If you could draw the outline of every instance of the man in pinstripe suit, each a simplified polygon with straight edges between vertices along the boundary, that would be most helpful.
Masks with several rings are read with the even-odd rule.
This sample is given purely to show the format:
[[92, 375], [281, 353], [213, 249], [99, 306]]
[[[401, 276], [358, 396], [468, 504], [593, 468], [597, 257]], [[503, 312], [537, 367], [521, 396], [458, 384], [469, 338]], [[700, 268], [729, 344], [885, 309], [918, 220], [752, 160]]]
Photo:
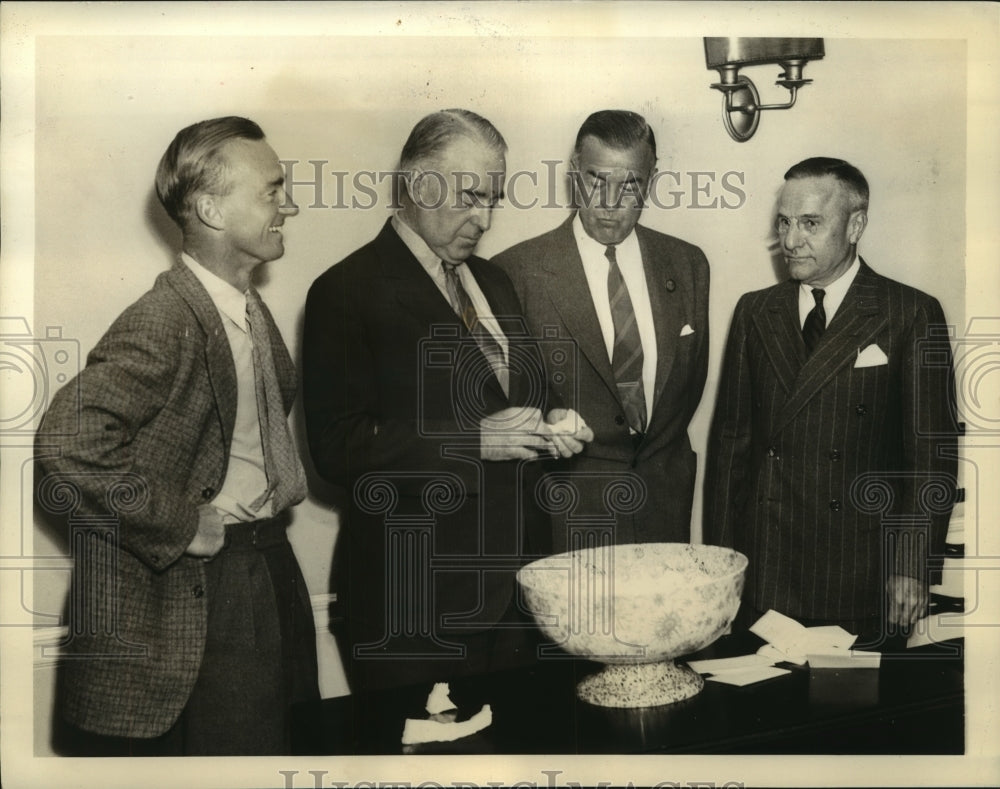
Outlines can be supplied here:
[[743, 296], [737, 304], [727, 344], [709, 445], [705, 490], [705, 541], [733, 547], [750, 557], [742, 620], [748, 623], [770, 608], [808, 624], [835, 623], [863, 636], [858, 643], [885, 644], [887, 636], [901, 634], [926, 612], [929, 568], [942, 553], [954, 496], [956, 425], [951, 354], [943, 311], [935, 298], [877, 274], [857, 255], [856, 246], [867, 224], [868, 184], [859, 170], [841, 159], [811, 158], [790, 168], [778, 200], [776, 228], [791, 280]]
[[158, 198], [183, 231], [183, 251], [172, 269], [161, 274], [151, 289], [117, 319], [94, 348], [76, 383], [58, 392], [39, 430], [38, 446], [46, 476], [41, 481], [39, 499], [43, 508], [55, 498], [41, 493], [54, 487], [78, 491], [77, 522], [113, 524], [103, 540], [84, 539], [74, 527], [74, 578], [69, 609], [70, 638], [63, 648], [58, 705], [65, 727], [58, 730], [57, 747], [71, 756], [289, 754], [292, 703], [318, 700], [315, 635], [305, 583], [285, 534], [290, 507], [305, 498], [305, 477], [290, 438], [286, 419], [296, 393], [295, 369], [275, 323], [250, 282], [254, 269], [284, 254], [281, 226], [297, 210], [284, 193], [282, 168], [258, 125], [248, 119], [229, 117], [200, 122], [179, 132], [162, 158], [155, 178]]

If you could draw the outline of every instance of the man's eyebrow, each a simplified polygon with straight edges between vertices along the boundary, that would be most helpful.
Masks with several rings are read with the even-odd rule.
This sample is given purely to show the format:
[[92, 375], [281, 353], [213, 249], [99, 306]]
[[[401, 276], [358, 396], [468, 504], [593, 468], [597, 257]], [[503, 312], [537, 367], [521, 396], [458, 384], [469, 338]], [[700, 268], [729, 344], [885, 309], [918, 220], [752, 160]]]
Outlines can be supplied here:
[[491, 200], [502, 200], [504, 197], [504, 193], [502, 189], [497, 195], [482, 189], [475, 189], [469, 188], [467, 189], [463, 189], [461, 193], [467, 195], [473, 196], [477, 198]]
[[284, 175], [280, 175], [268, 182], [267, 187], [278, 187], [283, 185], [285, 181]]

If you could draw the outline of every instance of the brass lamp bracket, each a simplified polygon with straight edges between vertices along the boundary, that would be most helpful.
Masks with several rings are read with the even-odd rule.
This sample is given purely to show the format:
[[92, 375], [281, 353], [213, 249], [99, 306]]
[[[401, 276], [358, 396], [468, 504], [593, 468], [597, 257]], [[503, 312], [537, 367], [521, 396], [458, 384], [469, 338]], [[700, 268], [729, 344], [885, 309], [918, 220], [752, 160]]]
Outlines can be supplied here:
[[[738, 142], [746, 142], [756, 132], [762, 111], [790, 109], [796, 104], [799, 89], [813, 81], [803, 78], [803, 68], [811, 60], [824, 57], [823, 39], [753, 38], [705, 38], [706, 66], [719, 72], [720, 81], [710, 86], [723, 93], [723, 123], [729, 135]], [[749, 78], [739, 73], [742, 67], [776, 62], [783, 69], [775, 83], [789, 91], [788, 101], [783, 103], [762, 104], [757, 88]]]
[[789, 99], [786, 103], [761, 105], [758, 91], [753, 82], [744, 75], [738, 75], [738, 67], [719, 67], [721, 81], [710, 86], [724, 93], [723, 110], [723, 123], [730, 136], [739, 143], [751, 139], [759, 124], [759, 112], [767, 110], [782, 110], [791, 108], [795, 105], [798, 89], [803, 86], [812, 83], [812, 79], [805, 79], [801, 77], [803, 61], [793, 63], [781, 63], [785, 70], [774, 83], [789, 90]]

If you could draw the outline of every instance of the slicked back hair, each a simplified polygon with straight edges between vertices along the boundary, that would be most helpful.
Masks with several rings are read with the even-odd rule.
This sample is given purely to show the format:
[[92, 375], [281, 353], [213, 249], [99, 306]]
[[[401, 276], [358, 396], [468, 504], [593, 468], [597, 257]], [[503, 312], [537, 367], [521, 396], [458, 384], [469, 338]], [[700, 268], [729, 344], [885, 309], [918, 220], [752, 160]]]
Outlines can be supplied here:
[[159, 162], [155, 180], [156, 193], [167, 214], [185, 231], [194, 210], [194, 198], [203, 193], [224, 194], [228, 191], [226, 163], [221, 151], [225, 144], [234, 139], [262, 140], [265, 136], [259, 125], [247, 118], [228, 116], [199, 122], [185, 128], [176, 135]]
[[802, 178], [832, 176], [838, 181], [845, 186], [851, 198], [851, 211], [867, 210], [869, 202], [869, 186], [867, 180], [860, 170], [844, 160], [827, 157], [812, 157], [794, 165], [784, 174], [784, 181]]
[[419, 165], [426, 166], [434, 162], [437, 158], [456, 138], [463, 137], [484, 142], [499, 155], [506, 155], [507, 145], [503, 137], [491, 122], [470, 110], [460, 109], [447, 109], [427, 115], [416, 124], [403, 147], [400, 159], [399, 170], [406, 172]]
[[607, 146], [619, 150], [628, 150], [643, 142], [648, 144], [656, 161], [656, 144], [654, 132], [642, 115], [628, 110], [603, 110], [591, 114], [584, 122], [578, 132], [574, 148], [574, 153], [579, 154], [585, 138], [591, 135]]

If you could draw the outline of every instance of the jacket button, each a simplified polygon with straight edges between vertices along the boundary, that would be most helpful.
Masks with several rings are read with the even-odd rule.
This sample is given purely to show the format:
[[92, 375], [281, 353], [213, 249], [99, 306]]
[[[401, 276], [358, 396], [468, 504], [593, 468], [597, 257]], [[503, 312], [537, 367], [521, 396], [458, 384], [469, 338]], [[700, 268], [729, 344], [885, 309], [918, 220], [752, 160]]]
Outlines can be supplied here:
[[625, 417], [622, 414], [616, 415], [614, 420], [616, 425], [621, 426], [625, 425]]
[[835, 499], [830, 501], [829, 506], [830, 510], [836, 512], [840, 511], [841, 507], [840, 501]]
[[772, 446], [767, 448], [767, 456], [770, 458], [778, 458], [778, 454], [776, 449]]
[[196, 598], [200, 598], [204, 596], [204, 588], [200, 585], [195, 585], [192, 590], [192, 595]]
[[207, 487], [202, 490], [201, 494], [203, 499], [208, 500], [212, 498], [215, 493], [214, 488], [210, 487]]
[[857, 404], [855, 411], [857, 415], [862, 416], [866, 415], [868, 410], [866, 404]]
[[830, 451], [828, 456], [830, 460], [836, 462], [840, 460], [842, 454], [837, 450], [835, 449]]

